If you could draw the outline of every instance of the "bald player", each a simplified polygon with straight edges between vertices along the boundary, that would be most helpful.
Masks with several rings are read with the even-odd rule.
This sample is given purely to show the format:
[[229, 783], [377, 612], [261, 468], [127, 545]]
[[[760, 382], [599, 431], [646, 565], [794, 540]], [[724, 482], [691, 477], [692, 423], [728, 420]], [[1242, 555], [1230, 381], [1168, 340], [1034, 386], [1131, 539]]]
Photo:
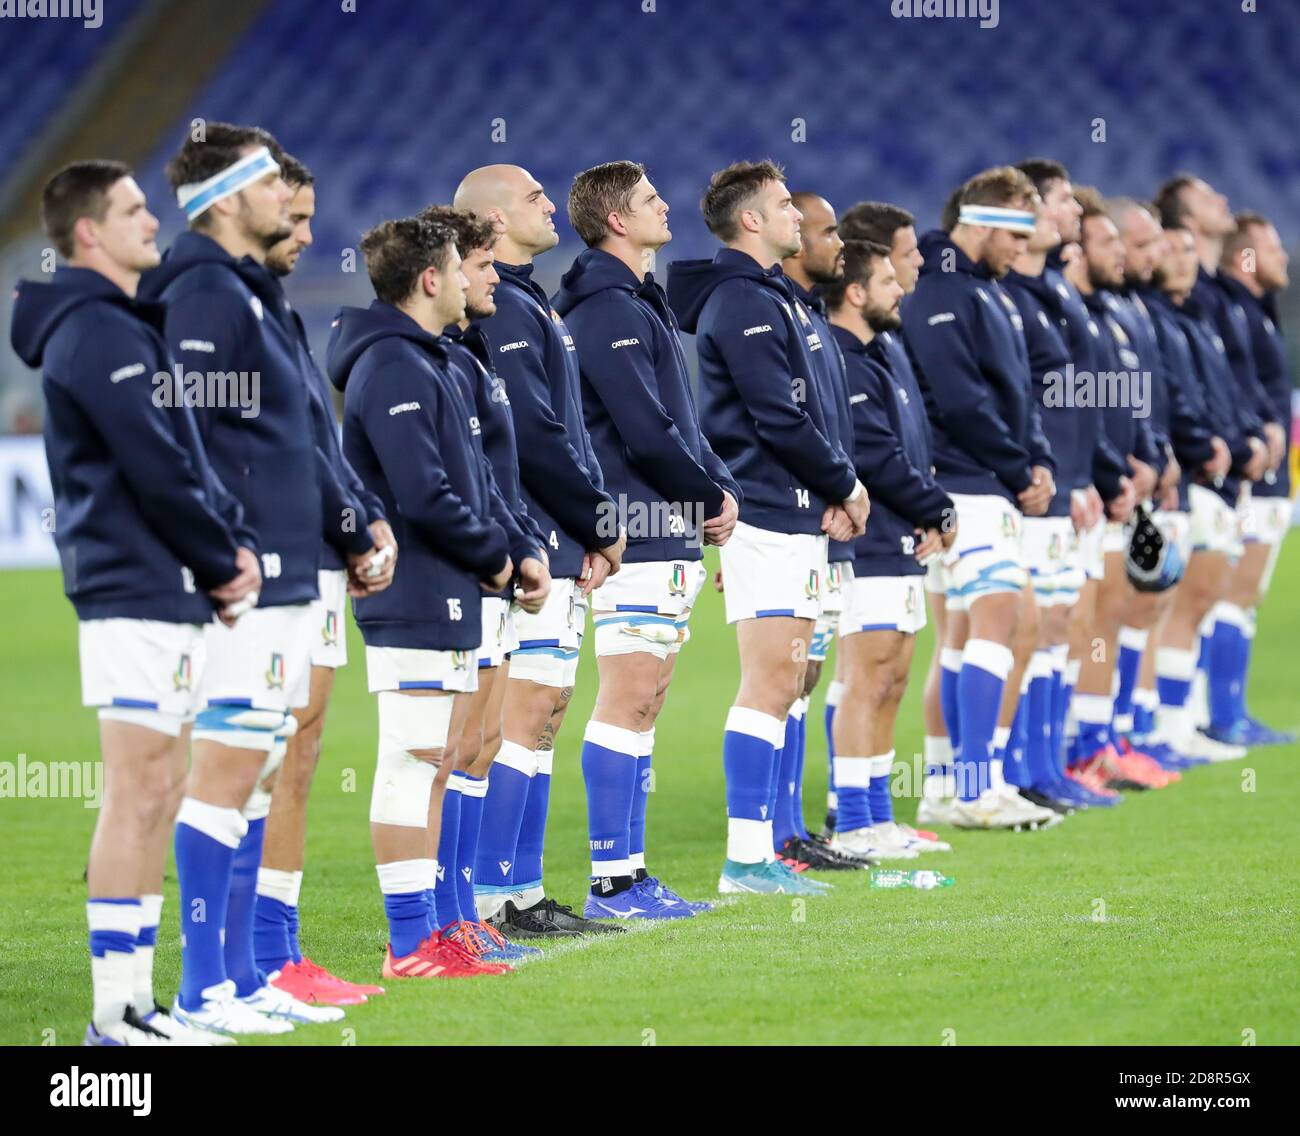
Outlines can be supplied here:
[[590, 593], [619, 569], [626, 542], [584, 423], [578, 363], [573, 339], [533, 275], [534, 258], [555, 247], [559, 239], [552, 217], [557, 209], [535, 177], [516, 165], [491, 165], [467, 173], [455, 193], [454, 206], [489, 220], [497, 227], [495, 313], [474, 323], [486, 337], [497, 373], [505, 383], [515, 421], [520, 475], [526, 506], [545, 539], [553, 585], [545, 606], [535, 615], [513, 607], [517, 648], [512, 652], [502, 717], [502, 745], [492, 770], [484, 808], [475, 873], [475, 892], [480, 914], [511, 938], [565, 937], [611, 929], [613, 925], [587, 919], [546, 897], [542, 882], [542, 856], [555, 738], [573, 691]]

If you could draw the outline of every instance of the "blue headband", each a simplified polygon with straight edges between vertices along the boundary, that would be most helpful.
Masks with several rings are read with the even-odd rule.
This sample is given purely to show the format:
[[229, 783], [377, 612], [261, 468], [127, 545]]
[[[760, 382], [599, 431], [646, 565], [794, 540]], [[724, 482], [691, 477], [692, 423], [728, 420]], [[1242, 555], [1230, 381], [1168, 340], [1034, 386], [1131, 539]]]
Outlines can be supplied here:
[[1016, 233], [1031, 235], [1034, 231], [1036, 219], [1035, 214], [1031, 212], [984, 205], [967, 204], [960, 207], [959, 220], [962, 224], [1002, 229]]
[[182, 185], [177, 190], [177, 202], [191, 222], [218, 201], [234, 194], [271, 172], [278, 172], [280, 167], [271, 155], [267, 147], [261, 146], [225, 169], [202, 182]]

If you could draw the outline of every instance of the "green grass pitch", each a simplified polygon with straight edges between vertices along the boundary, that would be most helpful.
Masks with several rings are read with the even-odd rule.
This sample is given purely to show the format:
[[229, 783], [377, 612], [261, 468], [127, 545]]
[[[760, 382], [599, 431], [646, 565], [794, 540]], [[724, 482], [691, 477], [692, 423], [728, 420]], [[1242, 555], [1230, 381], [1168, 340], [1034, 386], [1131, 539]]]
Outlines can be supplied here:
[[[952, 834], [953, 854], [926, 858], [956, 877], [956, 887], [937, 892], [874, 891], [865, 874], [837, 874], [828, 898], [746, 897], [703, 917], [555, 949], [506, 978], [444, 983], [389, 982], [387, 995], [350, 1010], [344, 1023], [298, 1029], [289, 1040], [302, 1044], [680, 1044], [687, 1043], [1082, 1044], [1294, 1044], [1299, 1040], [1296, 814], [1300, 791], [1296, 748], [1253, 750], [1244, 761], [1193, 770], [1179, 786], [1130, 798], [1120, 808], [1073, 817], [1050, 832]], [[5, 881], [0, 891], [0, 1044], [79, 1042], [90, 1003], [82, 873], [95, 813], [76, 799], [2, 799], [0, 805]], [[376, 718], [353, 628], [352, 663], [340, 676], [325, 733], [325, 754], [312, 797], [302, 915], [304, 945], [312, 956], [348, 978], [376, 980], [386, 937], [366, 826]], [[657, 735], [657, 786], [649, 816], [650, 864], [685, 896], [711, 896], [721, 862], [725, 825], [720, 740], [737, 677], [734, 639], [723, 623], [720, 596], [706, 588]], [[5, 615], [0, 656], [0, 761], [82, 761], [97, 757], [95, 716], [79, 705], [75, 620], [54, 572], [13, 572], [2, 577]], [[551, 893], [579, 904], [586, 875], [585, 802], [578, 765], [581, 732], [596, 691], [590, 646], [558, 748], [545, 872]], [[1280, 727], [1300, 723], [1294, 646], [1300, 639], [1300, 541], [1292, 538], [1261, 616], [1251, 695], [1253, 711]], [[170, 871], [157, 962], [157, 990], [169, 999], [179, 976], [175, 882]], [[810, 821], [819, 820], [826, 775], [820, 706], [823, 683], [812, 708], [806, 799]], [[897, 737], [900, 758], [920, 750], [920, 681], [929, 652], [929, 635], [921, 642]], [[898, 814], [910, 820], [915, 801], [903, 799]]]

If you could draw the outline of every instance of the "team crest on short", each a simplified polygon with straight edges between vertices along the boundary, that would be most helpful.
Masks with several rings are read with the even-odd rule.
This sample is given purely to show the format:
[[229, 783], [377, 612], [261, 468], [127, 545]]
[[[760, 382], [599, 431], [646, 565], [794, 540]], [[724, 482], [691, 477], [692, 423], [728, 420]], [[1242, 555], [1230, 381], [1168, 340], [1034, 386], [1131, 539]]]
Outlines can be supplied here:
[[827, 578], [827, 588], [828, 592], [837, 594], [841, 592], [843, 577], [842, 565], [838, 562], [829, 564]]
[[284, 654], [277, 652], [273, 652], [270, 657], [270, 664], [265, 676], [268, 689], [285, 689], [285, 663]]
[[192, 690], [192, 660], [190, 654], [182, 654], [179, 659], [177, 668], [173, 675], [174, 691]]
[[1007, 512], [1002, 515], [1002, 535], [1007, 538], [1016, 537], [1018, 528], [1015, 513]]
[[568, 603], [567, 620], [567, 625], [571, 630], [575, 625], [575, 617], [576, 599], [574, 595], [570, 594]]
[[820, 573], [815, 569], [809, 570], [808, 577], [805, 589], [805, 594], [808, 599], [814, 599], [818, 597], [820, 593]]
[[508, 618], [508, 612], [504, 610], [499, 615], [496, 637], [497, 645], [501, 646], [505, 641]]
[[1047, 554], [1049, 560], [1057, 560], [1061, 558], [1062, 552], [1062, 542], [1060, 534], [1055, 533], [1050, 536]]
[[668, 586], [669, 594], [673, 596], [686, 596], [686, 584], [685, 567], [683, 563], [673, 563]]
[[321, 631], [323, 643], [327, 646], [335, 646], [338, 641], [338, 611], [333, 609], [327, 609]]
[[467, 669], [469, 664], [470, 652], [459, 650], [455, 650], [451, 651], [453, 669], [459, 671], [463, 671]]
[[910, 615], [914, 613], [917, 609], [917, 590], [913, 585], [909, 584], [906, 590], [904, 602], [905, 612]]

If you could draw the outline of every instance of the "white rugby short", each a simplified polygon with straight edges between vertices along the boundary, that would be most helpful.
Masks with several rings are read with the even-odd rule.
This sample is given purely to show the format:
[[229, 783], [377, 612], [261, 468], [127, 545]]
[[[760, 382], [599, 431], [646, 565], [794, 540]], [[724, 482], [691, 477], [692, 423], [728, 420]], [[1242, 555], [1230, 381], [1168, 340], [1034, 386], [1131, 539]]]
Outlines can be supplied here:
[[215, 620], [204, 627], [207, 659], [199, 685], [200, 707], [232, 705], [264, 710], [288, 711], [308, 704], [310, 685], [310, 657], [315, 642], [319, 641], [319, 610], [314, 602], [266, 608], [256, 607], [241, 616], [232, 629]]
[[822, 587], [827, 571], [828, 538], [822, 534], [787, 534], [759, 528], [738, 522], [729, 540], [720, 550], [727, 622], [731, 624], [749, 619], [782, 616], [815, 620], [821, 612]]
[[923, 583], [924, 577], [917, 574], [900, 576], [867, 576], [855, 578], [850, 584], [847, 603], [839, 619], [839, 634], [843, 637], [870, 631], [896, 631], [914, 635], [927, 625], [927, 616]]
[[597, 657], [646, 652], [663, 659], [678, 652], [689, 637], [688, 620], [707, 576], [703, 561], [678, 560], [626, 563], [590, 596]]
[[1012, 502], [998, 495], [950, 494], [959, 520], [955, 542], [944, 554], [944, 563], [949, 575], [949, 600], [957, 600], [957, 606], [967, 609], [977, 600], [986, 595], [1019, 593], [1029, 579], [1021, 560], [1020, 541], [1022, 514]]
[[366, 646], [366, 658], [368, 689], [373, 693], [397, 691], [429, 690], [471, 692], [477, 689], [477, 650], [435, 650], [374, 646]]
[[319, 597], [313, 604], [317, 626], [310, 657], [310, 666], [337, 669], [347, 664], [346, 612], [347, 604], [347, 573], [343, 570], [322, 570], [318, 571]]
[[198, 687], [207, 657], [203, 625], [125, 618], [83, 620], [79, 625], [79, 651], [83, 705], [97, 707], [100, 719], [124, 721], [178, 737], [185, 723], [193, 720], [200, 705]]

